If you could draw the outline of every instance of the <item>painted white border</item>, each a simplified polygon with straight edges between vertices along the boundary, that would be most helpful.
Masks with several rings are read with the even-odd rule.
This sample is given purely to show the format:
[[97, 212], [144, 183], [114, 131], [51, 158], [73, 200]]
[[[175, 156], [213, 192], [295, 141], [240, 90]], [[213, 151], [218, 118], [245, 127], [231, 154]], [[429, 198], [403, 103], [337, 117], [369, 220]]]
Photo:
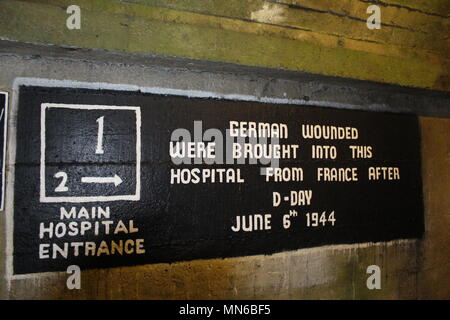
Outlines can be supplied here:
[[7, 92], [0, 92], [0, 94], [5, 96], [4, 116], [4, 120], [3, 131], [4, 131], [3, 144], [2, 169], [1, 167], [2, 173], [2, 179], [1, 184], [2, 182], [1, 196], [0, 211], [3, 211], [5, 207], [4, 208], [5, 198], [5, 185], [6, 181], [5, 176], [6, 172], [5, 171], [6, 153], [7, 139], [8, 108], [9, 97], [9, 93]]
[[[206, 91], [183, 89], [178, 89], [158, 87], [145, 87], [136, 85], [122, 84], [115, 84], [103, 82], [84, 82], [73, 80], [61, 80], [37, 78], [25, 78], [19, 77], [14, 80], [13, 88], [17, 88], [21, 85], [69, 88], [74, 88], [102, 90], [135, 91], [145, 93], [164, 95], [169, 95], [182, 96], [192, 98], [208, 98], [225, 100], [257, 102], [276, 104], [285, 104], [311, 106], [327, 107], [341, 109], [345, 109], [361, 111], [362, 105], [345, 103], [341, 103], [319, 100], [310, 100], [268, 97], [259, 97], [254, 95], [232, 94], [221, 93], [210, 91]], [[375, 108], [371, 111], [381, 110], [384, 105], [370, 105]]]
[[[67, 202], [74, 203], [97, 202], [128, 200], [135, 201], [140, 201], [141, 179], [141, 114], [140, 107], [128, 106], [97, 105], [67, 104], [42, 103], [41, 106], [41, 123], [40, 140], [41, 144], [40, 167], [40, 202], [45, 203], [54, 203]], [[136, 116], [136, 187], [135, 194], [131, 195], [96, 196], [68, 196], [64, 197], [52, 196], [46, 196], [45, 171], [46, 130], [46, 110], [50, 108], [72, 109], [81, 110], [130, 110], [135, 112]]]
[[[228, 94], [223, 94], [215, 92], [188, 90], [154, 87], [142, 87], [135, 85], [114, 84], [101, 82], [84, 82], [72, 80], [60, 80], [41, 78], [30, 78], [16, 77], [13, 84], [12, 107], [12, 116], [9, 121], [15, 123], [19, 101], [19, 87], [23, 85], [51, 87], [61, 87], [104, 90], [138, 91], [143, 93], [164, 94], [197, 98], [214, 98], [228, 100], [253, 101], [277, 104], [284, 104], [318, 106], [342, 109], [350, 109], [354, 108], [359, 109], [362, 105], [356, 105], [313, 100], [307, 101], [299, 99], [260, 97], [252, 95]], [[10, 125], [10, 132], [8, 142], [8, 167], [8, 179], [6, 209], [6, 275], [8, 290], [9, 293], [12, 280], [29, 279], [33, 279], [54, 274], [65, 274], [65, 272], [45, 272], [25, 274], [14, 274], [13, 265], [13, 256], [14, 246], [13, 241], [14, 221], [13, 217], [14, 211], [14, 186], [16, 151], [16, 129], [15, 125]], [[340, 245], [330, 245], [319, 247], [300, 249], [303, 252], [329, 250], [343, 250], [363, 248], [371, 246], [380, 247], [378, 246], [408, 245], [416, 243], [417, 239], [399, 239], [386, 242], [376, 242], [360, 243]]]
[[5, 220], [6, 246], [5, 251], [6, 259], [5, 274], [7, 290], [9, 295], [11, 287], [11, 281], [14, 279], [13, 274], [13, 263], [14, 245], [13, 241], [14, 221], [13, 217], [14, 213], [14, 195], [15, 173], [16, 149], [17, 148], [16, 141], [16, 121], [18, 102], [18, 87], [13, 84], [12, 93], [12, 99], [9, 118], [7, 127], [9, 127], [8, 144], [7, 153], [8, 151], [7, 162], [7, 180], [5, 206], [5, 211], [6, 215]]

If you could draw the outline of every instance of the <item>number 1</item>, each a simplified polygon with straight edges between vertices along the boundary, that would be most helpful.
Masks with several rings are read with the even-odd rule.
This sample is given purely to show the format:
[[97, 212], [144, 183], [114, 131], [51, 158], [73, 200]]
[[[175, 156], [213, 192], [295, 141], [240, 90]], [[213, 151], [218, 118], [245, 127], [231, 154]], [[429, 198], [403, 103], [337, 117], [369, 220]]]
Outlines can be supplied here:
[[98, 123], [98, 132], [97, 141], [96, 154], [104, 154], [103, 145], [103, 136], [104, 120], [104, 116], [103, 116], [99, 118], [95, 121]]

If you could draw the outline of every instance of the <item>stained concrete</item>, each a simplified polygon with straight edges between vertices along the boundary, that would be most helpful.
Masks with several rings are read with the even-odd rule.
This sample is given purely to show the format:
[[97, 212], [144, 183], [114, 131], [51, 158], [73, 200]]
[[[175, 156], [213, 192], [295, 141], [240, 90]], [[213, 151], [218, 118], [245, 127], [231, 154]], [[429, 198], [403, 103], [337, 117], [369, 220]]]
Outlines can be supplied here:
[[402, 0], [402, 5], [392, 5], [393, 0], [378, 1], [382, 9], [382, 29], [370, 30], [366, 26], [368, 2], [359, 0], [335, 1], [327, 0], [277, 1], [255, 0], [250, 1], [232, 0], [225, 1], [145, 0], [126, 1], [96, 0], [76, 0], [81, 9], [81, 28], [76, 30], [66, 29], [66, 8], [73, 4], [73, 0], [3, 0], [0, 15], [0, 39], [83, 48], [93, 48], [130, 53], [151, 53], [159, 55], [201, 60], [315, 73], [446, 91], [450, 89], [449, 72], [448, 5], [446, 0]]
[[[6, 267], [12, 253], [6, 250], [11, 224], [11, 211], [0, 213], [0, 274], [0, 298], [11, 299], [230, 299], [413, 299], [450, 298], [450, 250], [445, 250], [450, 244], [450, 206], [448, 194], [450, 187], [450, 124], [449, 113], [450, 99], [448, 93], [381, 85], [364, 82], [265, 69], [242, 68], [237, 66], [148, 56], [129, 56], [104, 52], [76, 50], [1, 42], [0, 57], [0, 89], [10, 91], [14, 99], [13, 84], [16, 77], [27, 77], [169, 88], [174, 89], [211, 91], [223, 95], [234, 94], [297, 100], [309, 104], [320, 104], [333, 107], [379, 111], [413, 113], [441, 118], [421, 117], [423, 173], [426, 233], [423, 239], [323, 247], [285, 252], [272, 255], [207, 260], [82, 271], [82, 290], [67, 290], [66, 285], [67, 274], [63, 273], [38, 274], [11, 279]], [[382, 290], [368, 290], [366, 286], [366, 267], [373, 264], [380, 266], [382, 273]], [[11, 116], [16, 106], [11, 98], [9, 133], [14, 134], [15, 119]], [[13, 202], [11, 191], [13, 181], [8, 179], [6, 199]], [[8, 152], [7, 170], [12, 171], [14, 163]], [[14, 139], [9, 138], [8, 150], [13, 149]]]

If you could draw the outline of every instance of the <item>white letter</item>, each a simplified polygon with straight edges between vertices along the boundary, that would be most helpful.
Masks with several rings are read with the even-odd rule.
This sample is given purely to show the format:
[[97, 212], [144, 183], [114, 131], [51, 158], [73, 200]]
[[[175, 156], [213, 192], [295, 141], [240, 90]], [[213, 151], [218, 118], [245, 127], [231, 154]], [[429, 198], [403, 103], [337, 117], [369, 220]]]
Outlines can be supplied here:
[[49, 257], [49, 250], [50, 244], [40, 244], [39, 247], [39, 259], [48, 259]]
[[75, 5], [71, 5], [66, 9], [67, 14], [71, 14], [72, 15], [68, 17], [66, 21], [66, 25], [69, 30], [77, 29], [81, 29], [81, 11], [79, 6]]
[[234, 128], [234, 127], [238, 127], [239, 123], [236, 121], [231, 121], [229, 122], [230, 126], [230, 130], [229, 132], [231, 137], [237, 137], [239, 134], [239, 129]]
[[44, 238], [45, 233], [48, 233], [48, 237], [51, 238], [53, 237], [53, 222], [50, 222], [48, 228], [45, 228], [45, 224], [42, 222], [41, 224], [40, 222], [40, 227], [39, 238], [42, 239]]
[[281, 197], [279, 193], [277, 192], [273, 192], [273, 207], [278, 207], [280, 205], [281, 201]]

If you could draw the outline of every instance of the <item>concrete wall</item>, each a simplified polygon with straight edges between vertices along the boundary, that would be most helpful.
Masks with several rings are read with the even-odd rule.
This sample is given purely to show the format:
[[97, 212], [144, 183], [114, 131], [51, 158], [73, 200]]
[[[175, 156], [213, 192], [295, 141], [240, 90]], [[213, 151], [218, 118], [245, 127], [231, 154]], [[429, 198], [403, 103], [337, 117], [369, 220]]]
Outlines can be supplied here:
[[[448, 273], [450, 265], [450, 252], [445, 249], [449, 246], [450, 206], [448, 192], [450, 185], [450, 119], [421, 117], [426, 234], [422, 240], [402, 240], [385, 243], [371, 243], [313, 248], [270, 255], [208, 260], [82, 271], [82, 289], [70, 291], [66, 287], [67, 274], [63, 273], [39, 274], [11, 279], [6, 272], [6, 263], [13, 253], [2, 250], [0, 255], [1, 297], [12, 299], [51, 299], [86, 298], [90, 299], [205, 298], [272, 298], [313, 299], [317, 298], [350, 299], [381, 298], [385, 299], [450, 298], [450, 281]], [[399, 88], [378, 93], [376, 104], [370, 96], [380, 88], [375, 84], [304, 75], [279, 74], [274, 79], [272, 71], [259, 69], [235, 71], [233, 66], [209, 64], [188, 66], [192, 61], [155, 59], [138, 56], [129, 57], [110, 53], [89, 53], [91, 60], [82, 59], [84, 53], [64, 50], [2, 42], [0, 88], [12, 92], [14, 79], [18, 77], [31, 77], [166, 87], [177, 89], [203, 90], [224, 94], [230, 93], [251, 94], [260, 97], [283, 97], [287, 92], [292, 99], [301, 99], [308, 95], [308, 102], [357, 109], [368, 109], [371, 104], [374, 110], [419, 112], [432, 103], [436, 109], [428, 109], [429, 115], [447, 115], [448, 96]], [[380, 265], [382, 272], [382, 290], [368, 290], [366, 286], [366, 267], [373, 264]], [[8, 236], [11, 212], [3, 212], [0, 217], [1, 245], [5, 249]], [[12, 181], [8, 180], [7, 201], [12, 201]], [[395, 104], [396, 100], [408, 104], [411, 99], [415, 101], [414, 106]], [[9, 117], [10, 133], [16, 119]], [[14, 165], [8, 158], [7, 171]], [[10, 116], [16, 106], [11, 104]]]
[[[450, 3], [445, 0], [424, 1], [420, 0], [391, 0], [377, 1], [355, 0], [270, 0], [230, 0], [226, 1], [194, 0], [137, 0], [131, 1], [87, 0], [2, 0], [0, 15], [0, 38], [24, 42], [43, 43], [61, 46], [93, 48], [134, 53], [149, 53], [157, 55], [186, 58], [307, 72], [444, 90], [450, 87], [449, 73], [450, 67], [448, 54], [450, 46], [448, 36]], [[80, 30], [67, 30], [66, 25], [66, 8], [74, 3], [81, 7], [82, 23]], [[382, 10], [382, 28], [378, 30], [369, 30], [366, 25], [368, 5], [377, 3]]]
[[[324, 1], [301, 0], [277, 1], [179, 1], [137, 0], [132, 3], [102, 0], [2, 0], [0, 7], [0, 90], [10, 91], [9, 133], [14, 132], [14, 82], [17, 77], [30, 77], [207, 91], [223, 94], [238, 94], [266, 97], [296, 99], [304, 104], [377, 111], [420, 114], [426, 233], [422, 239], [323, 247], [279, 253], [272, 255], [207, 260], [82, 271], [82, 290], [67, 290], [65, 273], [53, 273], [11, 278], [7, 271], [12, 254], [8, 246], [12, 209], [0, 213], [0, 299], [117, 299], [214, 298], [247, 299], [259, 298], [282, 299], [423, 299], [450, 298], [450, 196], [450, 123], [449, 2], [444, 0]], [[365, 9], [371, 3], [377, 3], [382, 9], [382, 30], [367, 30]], [[65, 10], [69, 4], [78, 4], [82, 10], [82, 30], [68, 30], [65, 26], [67, 15]], [[381, 266], [382, 290], [367, 290], [366, 267], [373, 264]], [[6, 200], [12, 202], [13, 180], [7, 179]], [[14, 165], [8, 156], [6, 169], [9, 173]]]

